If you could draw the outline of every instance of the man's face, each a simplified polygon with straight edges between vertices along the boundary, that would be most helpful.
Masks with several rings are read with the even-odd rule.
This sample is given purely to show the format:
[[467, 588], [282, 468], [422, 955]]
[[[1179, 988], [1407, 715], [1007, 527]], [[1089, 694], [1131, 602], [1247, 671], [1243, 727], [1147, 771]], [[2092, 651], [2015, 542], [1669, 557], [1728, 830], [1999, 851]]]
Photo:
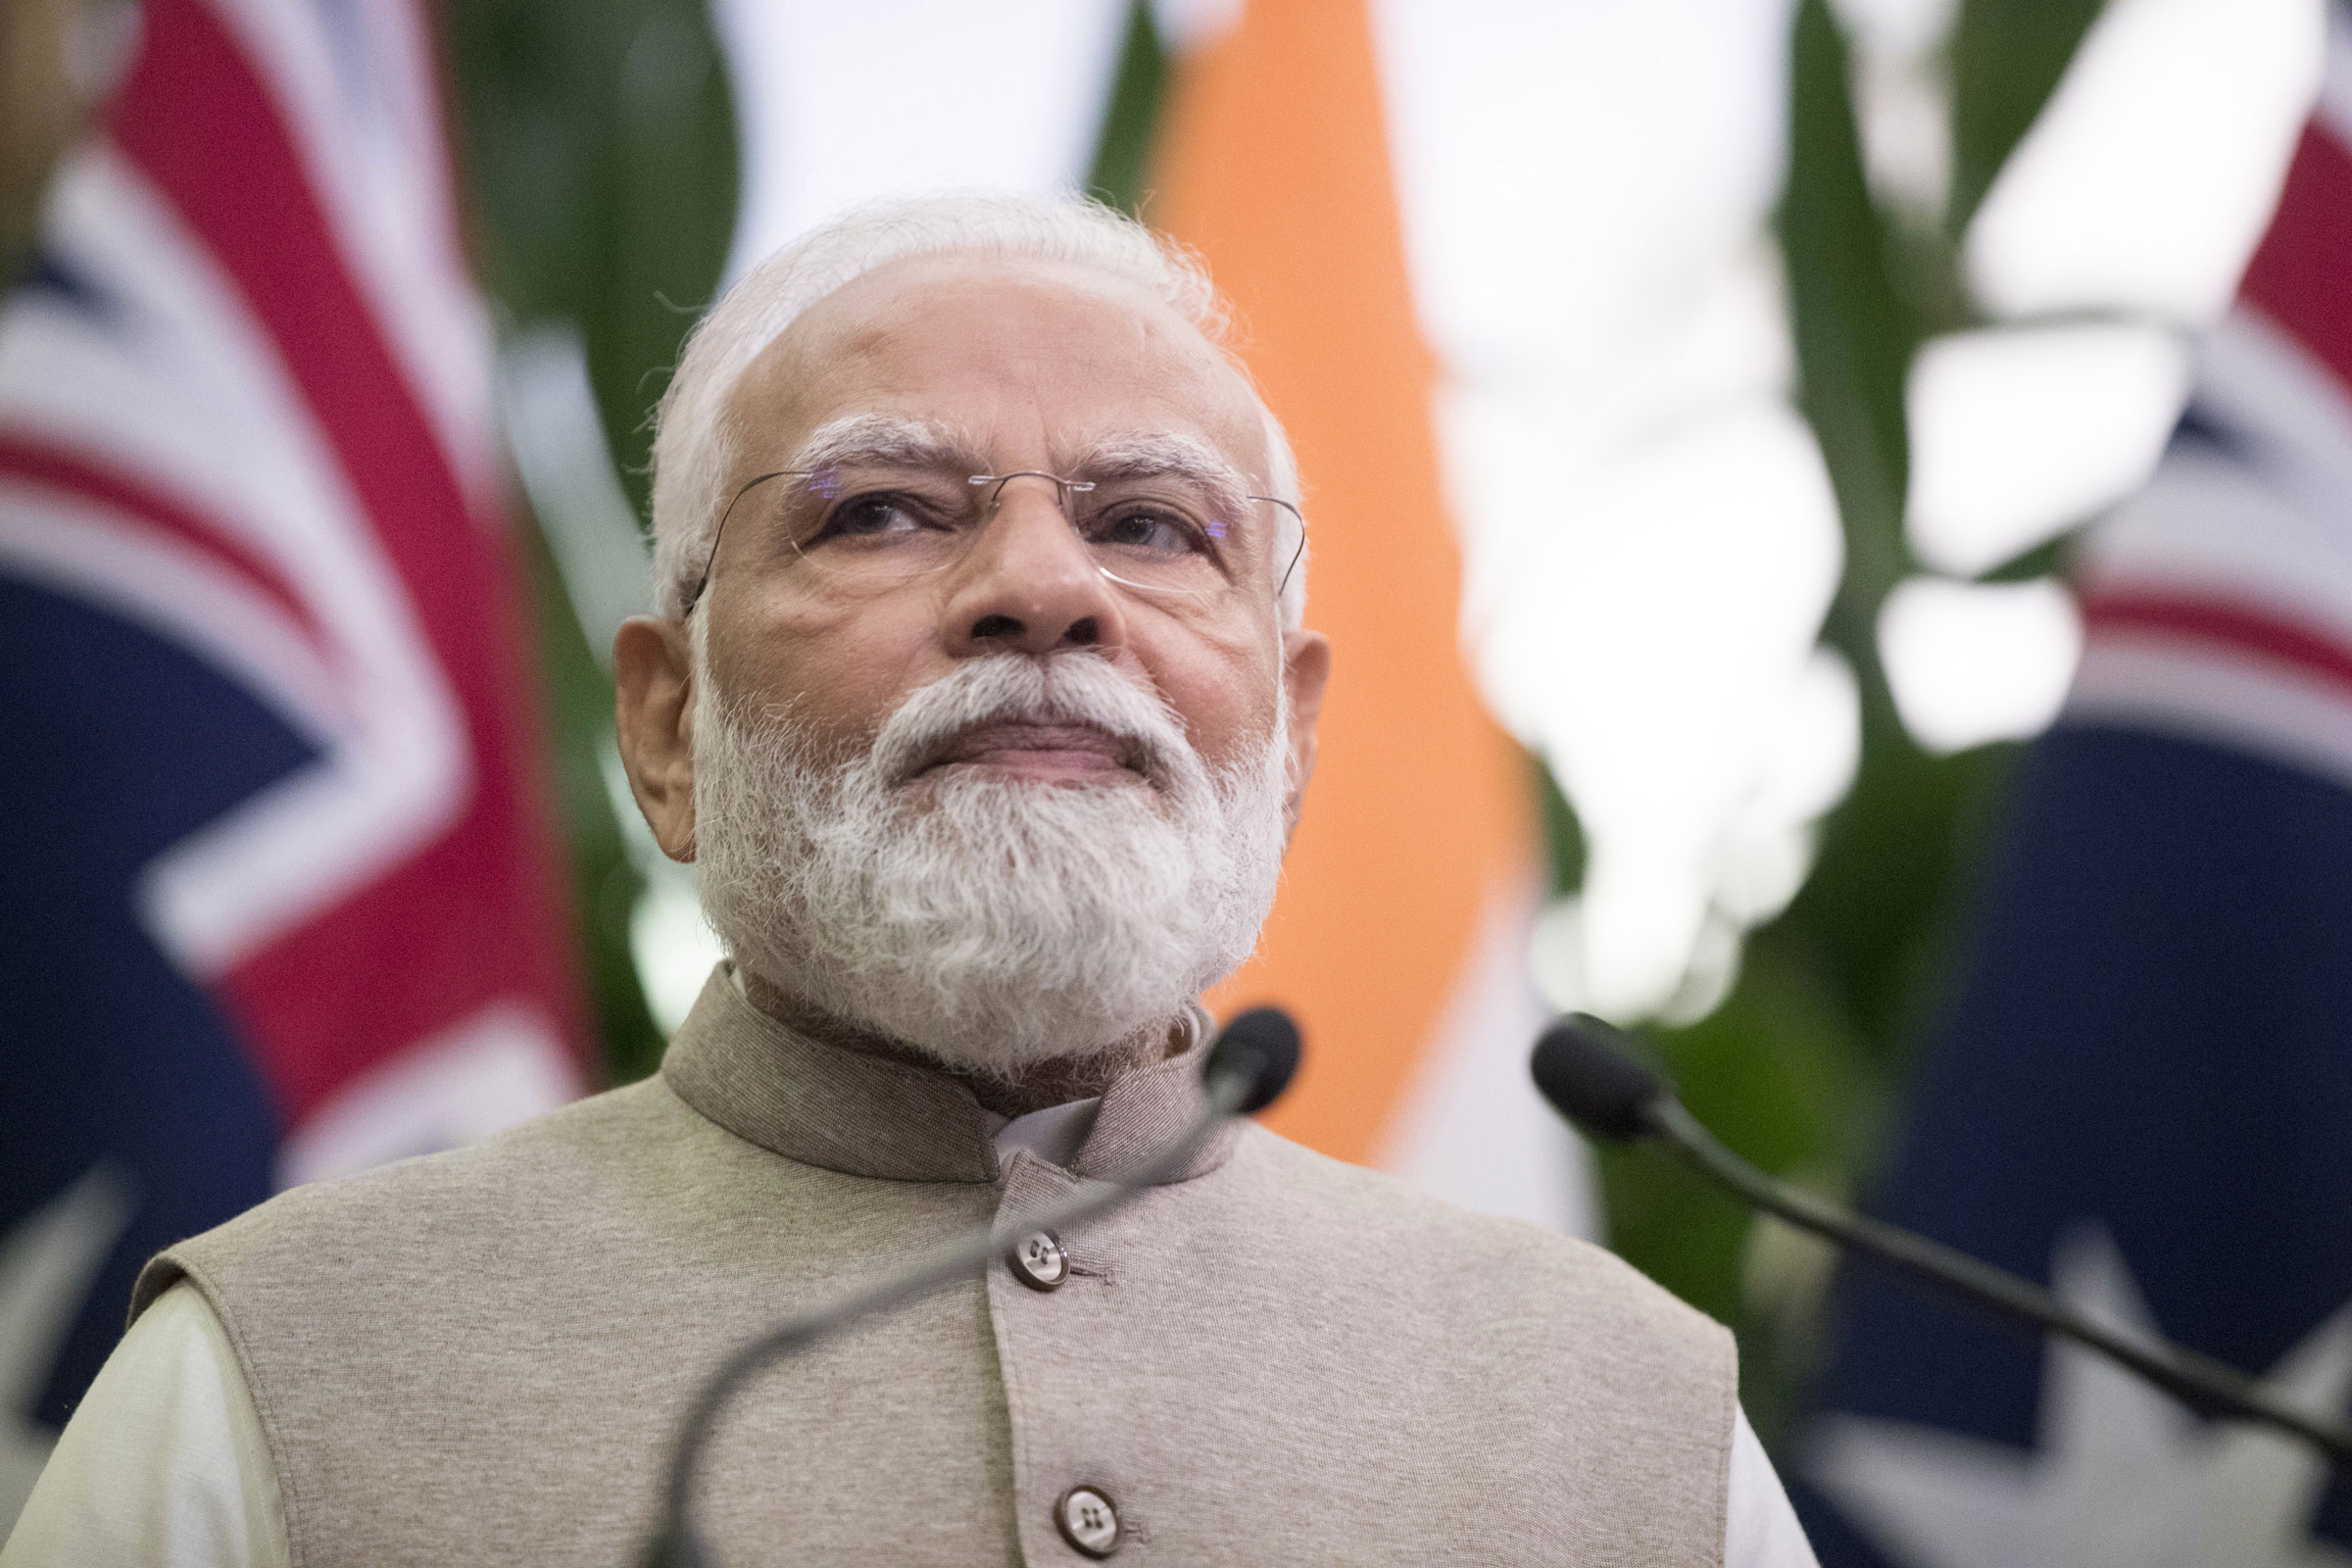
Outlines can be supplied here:
[[[1288, 680], [1293, 822], [1308, 769], [1328, 653], [1320, 634], [1279, 627], [1274, 508], [1258, 503], [1233, 552], [1231, 593], [1154, 598], [1107, 580], [1066, 519], [1054, 485], [1022, 478], [1005, 486], [991, 521], [956, 565], [881, 588], [843, 593], [813, 582], [773, 506], [757, 505], [786, 480], [754, 489], [731, 514], [712, 571], [693, 613], [708, 617], [708, 674], [716, 694], [757, 710], [784, 708], [838, 760], [858, 754], [905, 697], [971, 659], [1011, 651], [1038, 656], [1087, 648], [1171, 709], [1209, 766], [1228, 767], [1266, 740]], [[895, 416], [956, 435], [990, 473], [1068, 473], [1085, 453], [1143, 435], [1174, 434], [1222, 457], [1254, 493], [1270, 493], [1267, 440], [1254, 399], [1238, 372], [1175, 313], [1147, 295], [1090, 271], [976, 257], [912, 258], [869, 272], [808, 311], [744, 372], [727, 408], [736, 460], [727, 490], [791, 462], [819, 428], [863, 416]], [[692, 858], [691, 701], [669, 715], [631, 708], [668, 709], [689, 664], [678, 627], [641, 620], [619, 639], [624, 753], [658, 837], [672, 856]], [[951, 766], [996, 770], [1046, 783], [1118, 783], [1125, 769], [1083, 736], [987, 734]]]
[[[751, 491], [731, 515], [716, 567], [696, 613], [709, 615], [709, 676], [718, 694], [790, 707], [798, 721], [848, 755], [862, 748], [899, 701], [969, 658], [1010, 650], [1039, 656], [1086, 646], [1171, 707], [1211, 767], [1233, 762], [1274, 723], [1284, 662], [1320, 666], [1319, 638], [1281, 635], [1274, 596], [1275, 508], [1250, 507], [1247, 536], [1233, 540], [1233, 592], [1153, 599], [1106, 580], [1068, 522], [1054, 485], [1028, 478], [1005, 485], [990, 523], [957, 565], [877, 591], [817, 590], [780, 526], [784, 480]], [[897, 416], [955, 434], [985, 473], [1070, 473], [1090, 450], [1152, 433], [1184, 437], [1222, 457], [1253, 492], [1267, 494], [1269, 465], [1262, 419], [1241, 376], [1178, 316], [1146, 296], [1090, 272], [965, 257], [913, 258], [865, 275], [808, 311], [742, 377], [728, 409], [738, 465], [728, 487], [791, 463], [812, 433], [847, 417]], [[1116, 760], [1051, 734], [983, 736], [960, 766], [1002, 769], [1043, 782], [1104, 783]]]
[[[784, 714], [812, 761], [852, 764], [910, 696], [985, 658], [1084, 656], [1165, 708], [1209, 770], [1245, 774], [1273, 743], [1287, 756], [1286, 820], [1295, 825], [1329, 657], [1318, 633], [1282, 630], [1274, 588], [1287, 548], [1272, 505], [1246, 506], [1216, 547], [1215, 591], [1163, 595], [1110, 580], [1046, 479], [1010, 480], [967, 547], [940, 568], [902, 578], [830, 577], [807, 551], [808, 499], [790, 478], [755, 486], [731, 511], [710, 574], [691, 613], [705, 617], [707, 695], [742, 714]], [[734, 461], [728, 494], [758, 475], [796, 466], [825, 432], [870, 425], [926, 432], [946, 480], [958, 487], [973, 473], [1090, 474], [1108, 453], [1173, 450], [1228, 471], [1232, 490], [1270, 494], [1267, 437], [1255, 400], [1239, 373], [1179, 316], [1143, 293], [1090, 271], [974, 257], [929, 257], [879, 268], [809, 310], [746, 370], [727, 407]], [[683, 627], [642, 619], [624, 628], [616, 647], [622, 751], [642, 807], [666, 852], [695, 856], [694, 733], [698, 677]], [[986, 779], [1018, 789], [1153, 790], [1132, 752], [1084, 724], [984, 724], [951, 744], [903, 794], [919, 809], [928, 783]]]

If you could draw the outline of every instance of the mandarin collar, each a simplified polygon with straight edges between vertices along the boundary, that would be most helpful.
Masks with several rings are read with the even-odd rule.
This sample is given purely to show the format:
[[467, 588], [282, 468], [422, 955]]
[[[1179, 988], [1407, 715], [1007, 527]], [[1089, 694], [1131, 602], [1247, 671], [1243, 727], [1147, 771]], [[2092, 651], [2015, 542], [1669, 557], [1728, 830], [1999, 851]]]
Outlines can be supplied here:
[[[697, 1112], [739, 1137], [788, 1159], [856, 1176], [904, 1181], [996, 1183], [1004, 1175], [992, 1138], [994, 1122], [965, 1084], [942, 1070], [873, 1055], [810, 1039], [752, 1005], [723, 962], [715, 967], [663, 1057], [661, 1071], [668, 1088]], [[1198, 1008], [1193, 1044], [1184, 1052], [1124, 1073], [1104, 1090], [1094, 1125], [1071, 1163], [1076, 1175], [1104, 1178], [1143, 1163], [1180, 1135], [1204, 1106], [1200, 1070], [1215, 1029]], [[1169, 1180], [1182, 1180], [1213, 1170], [1229, 1156], [1238, 1130], [1229, 1123]]]

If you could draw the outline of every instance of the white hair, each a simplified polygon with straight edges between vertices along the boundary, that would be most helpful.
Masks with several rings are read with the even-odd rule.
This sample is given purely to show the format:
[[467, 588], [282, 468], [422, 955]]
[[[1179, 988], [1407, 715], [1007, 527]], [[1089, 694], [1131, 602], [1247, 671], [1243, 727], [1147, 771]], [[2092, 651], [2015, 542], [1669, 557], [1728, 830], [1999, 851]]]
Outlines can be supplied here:
[[[1200, 263], [1178, 245], [1110, 208], [1080, 197], [949, 196], [890, 201], [852, 210], [769, 255], [732, 287], [693, 329], [656, 415], [652, 497], [658, 611], [678, 619], [698, 587], [722, 512], [733, 457], [725, 410], [742, 372], [805, 311], [865, 273], [909, 256], [971, 253], [1083, 267], [1132, 284], [1170, 306], [1219, 350], [1227, 349], [1228, 308]], [[1276, 507], [1274, 571], [1281, 580], [1281, 623], [1295, 629], [1304, 617], [1304, 527], [1293, 512]], [[1296, 461], [1282, 426], [1259, 397], [1269, 453], [1269, 494], [1296, 507], [1300, 503]]]

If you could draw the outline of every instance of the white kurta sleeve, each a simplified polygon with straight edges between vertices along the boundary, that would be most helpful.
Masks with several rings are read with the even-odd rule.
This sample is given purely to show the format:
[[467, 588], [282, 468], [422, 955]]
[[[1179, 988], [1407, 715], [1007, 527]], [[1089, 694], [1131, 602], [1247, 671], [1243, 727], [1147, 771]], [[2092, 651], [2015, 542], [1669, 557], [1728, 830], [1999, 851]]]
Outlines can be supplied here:
[[1816, 1558], [1766, 1452], [1741, 1408], [1737, 1415], [1729, 1474], [1724, 1560], [1727, 1568], [1818, 1568]]
[[136, 1321], [102, 1368], [66, 1429], [0, 1554], [0, 1568], [284, 1568], [290, 1557], [278, 1487], [259, 1417], [224, 1331], [201, 1294], [183, 1282], [166, 1291]]

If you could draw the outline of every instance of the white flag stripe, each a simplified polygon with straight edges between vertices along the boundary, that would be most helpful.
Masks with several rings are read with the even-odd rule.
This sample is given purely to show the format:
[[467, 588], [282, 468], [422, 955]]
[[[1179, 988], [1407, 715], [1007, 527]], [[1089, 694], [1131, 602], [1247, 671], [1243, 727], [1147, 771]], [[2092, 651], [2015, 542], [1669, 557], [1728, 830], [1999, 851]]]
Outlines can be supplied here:
[[330, 7], [306, 0], [210, 0], [255, 66], [308, 167], [310, 187], [332, 226], [343, 270], [359, 286], [408, 383], [416, 390], [452, 467], [475, 489], [496, 483], [488, 322], [467, 271], [446, 180], [451, 164], [441, 136], [429, 43], [415, 0], [345, 0]]
[[1524, 1220], [1591, 1239], [1599, 1235], [1595, 1178], [1585, 1147], [1529, 1084], [1528, 1050], [1548, 1016], [1530, 970], [1530, 938], [1539, 901], [1533, 872], [1525, 883], [1496, 889], [1474, 942], [1467, 947], [1461, 975], [1375, 1163], [1431, 1195], [1473, 1210]]
[[2317, 773], [2352, 788], [2352, 688], [2280, 662], [2217, 644], [2148, 633], [2107, 630], [2089, 644], [2063, 712], [2065, 722], [2109, 722], [2215, 743]]

